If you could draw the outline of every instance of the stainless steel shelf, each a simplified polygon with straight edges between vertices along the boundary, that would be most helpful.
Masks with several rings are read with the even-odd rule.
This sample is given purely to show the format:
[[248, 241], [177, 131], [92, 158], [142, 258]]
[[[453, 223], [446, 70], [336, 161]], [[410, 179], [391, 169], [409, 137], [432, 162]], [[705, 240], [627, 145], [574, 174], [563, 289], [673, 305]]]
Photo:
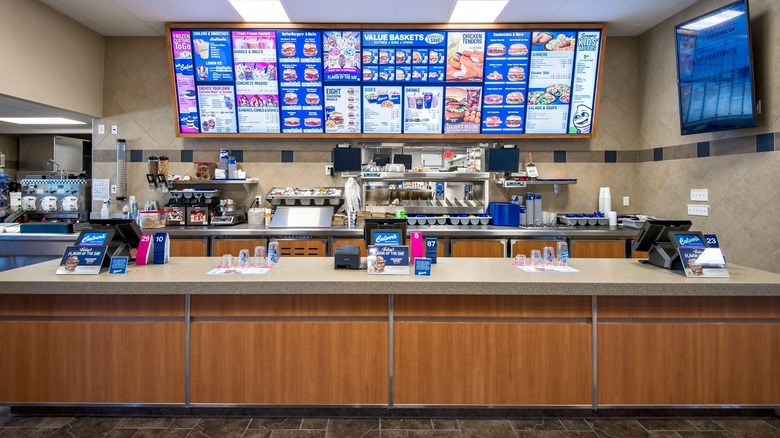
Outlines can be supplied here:
[[218, 186], [225, 185], [251, 185], [258, 184], [259, 180], [255, 178], [240, 180], [184, 180], [170, 181], [169, 184], [174, 187], [178, 186], [187, 187], [199, 186], [218, 185]]
[[488, 181], [490, 178], [490, 173], [486, 172], [363, 172], [360, 177], [365, 181], [411, 181], [434, 182], [477, 182]]

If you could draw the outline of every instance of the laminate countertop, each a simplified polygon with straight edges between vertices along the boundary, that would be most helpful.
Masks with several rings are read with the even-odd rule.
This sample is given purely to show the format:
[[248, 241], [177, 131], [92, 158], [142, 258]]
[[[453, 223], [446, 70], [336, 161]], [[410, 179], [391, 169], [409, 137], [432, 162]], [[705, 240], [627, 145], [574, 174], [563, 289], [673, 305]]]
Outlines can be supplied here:
[[528, 273], [513, 266], [509, 258], [440, 258], [433, 267], [431, 277], [418, 277], [411, 275], [368, 275], [365, 270], [335, 270], [333, 257], [311, 258], [282, 258], [279, 264], [264, 275], [205, 275], [219, 264], [220, 258], [178, 257], [163, 265], [137, 266], [131, 264], [126, 275], [108, 275], [105, 269], [98, 275], [56, 275], [59, 259], [0, 273], [0, 294], [251, 294], [334, 294], [427, 295], [576, 295], [601, 296], [780, 296], [780, 274], [734, 265], [729, 266], [730, 278], [686, 278], [682, 271], [672, 271], [640, 263], [635, 259], [570, 259], [570, 265], [581, 272], [563, 273], [550, 272]]

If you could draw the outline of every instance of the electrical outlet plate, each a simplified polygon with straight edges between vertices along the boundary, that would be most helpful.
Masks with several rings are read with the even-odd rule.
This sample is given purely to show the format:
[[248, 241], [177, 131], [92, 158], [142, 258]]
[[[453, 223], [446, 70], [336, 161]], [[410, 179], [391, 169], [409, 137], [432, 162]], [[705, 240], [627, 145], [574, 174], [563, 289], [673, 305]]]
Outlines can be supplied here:
[[624, 196], [623, 199], [623, 206], [630, 206], [630, 198], [628, 196]]
[[116, 185], [112, 185], [111, 184], [110, 189], [111, 194], [116, 194], [117, 192], [117, 187]]
[[703, 204], [688, 204], [688, 215], [693, 216], [705, 216], [705, 217], [709, 215], [709, 205]]
[[111, 128], [111, 133], [115, 135], [118, 134], [118, 126], [116, 125], [112, 125]]
[[262, 204], [263, 201], [263, 197], [259, 195], [256, 195], [255, 197], [255, 201], [258, 206]]
[[690, 200], [693, 201], [700, 201], [707, 202], [708, 200], [708, 189], [691, 189], [690, 196]]
[[331, 165], [326, 165], [325, 168], [325, 174], [329, 176], [332, 176], [333, 174], [333, 166]]

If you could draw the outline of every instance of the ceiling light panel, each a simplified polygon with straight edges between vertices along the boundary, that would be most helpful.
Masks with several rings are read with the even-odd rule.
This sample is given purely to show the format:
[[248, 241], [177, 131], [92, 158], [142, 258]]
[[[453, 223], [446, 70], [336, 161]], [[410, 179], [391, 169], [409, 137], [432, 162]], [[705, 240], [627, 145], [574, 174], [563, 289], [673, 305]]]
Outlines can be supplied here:
[[291, 22], [280, 0], [230, 0], [231, 5], [242, 17], [247, 22]]
[[451, 23], [491, 23], [495, 21], [506, 5], [508, 0], [459, 0], [456, 4], [449, 21]]
[[0, 121], [10, 123], [25, 125], [83, 125], [87, 123], [66, 118], [50, 117], [31, 117], [27, 118], [12, 117], [8, 118], [0, 118]]

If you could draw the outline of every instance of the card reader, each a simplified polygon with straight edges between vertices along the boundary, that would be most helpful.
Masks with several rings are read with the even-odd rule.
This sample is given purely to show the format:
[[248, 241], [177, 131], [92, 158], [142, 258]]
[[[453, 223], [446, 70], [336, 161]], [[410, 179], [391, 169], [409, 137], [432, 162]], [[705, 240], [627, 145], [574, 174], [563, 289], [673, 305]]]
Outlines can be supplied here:
[[334, 263], [334, 269], [360, 269], [360, 264], [361, 260], [360, 253], [360, 247], [355, 245], [342, 245], [335, 248]]

